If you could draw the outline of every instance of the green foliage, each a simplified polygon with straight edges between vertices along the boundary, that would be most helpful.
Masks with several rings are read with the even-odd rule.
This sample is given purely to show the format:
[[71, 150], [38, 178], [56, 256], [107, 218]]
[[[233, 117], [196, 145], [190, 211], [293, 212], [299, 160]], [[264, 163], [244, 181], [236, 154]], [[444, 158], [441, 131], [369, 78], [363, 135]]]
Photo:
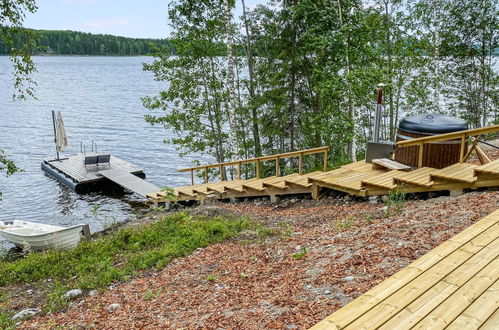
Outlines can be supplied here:
[[155, 291], [148, 289], [144, 295], [144, 299], [147, 300], [152, 300], [159, 296], [162, 292], [161, 288]]
[[11, 316], [12, 316], [5, 308], [1, 307], [0, 308], [0, 329], [9, 330], [11, 330], [16, 329], [15, 325], [15, 321], [11, 320]]
[[211, 274], [206, 277], [206, 280], [211, 282], [215, 282], [219, 280], [220, 276], [219, 274]]
[[[233, 220], [218, 218], [209, 219], [193, 218], [184, 213], [179, 213], [164, 218], [156, 222], [142, 226], [121, 228], [92, 242], [82, 242], [75, 249], [50, 251], [29, 254], [25, 258], [9, 262], [5, 260], [0, 260], [0, 286], [12, 283], [24, 282], [29, 283], [38, 281], [49, 277], [60, 282], [62, 286], [56, 286], [54, 290], [63, 291], [68, 282], [82, 289], [102, 288], [114, 281], [124, 280], [142, 270], [162, 267], [175, 258], [187, 255], [198, 247], [205, 247], [210, 244], [221, 242], [236, 235], [244, 229], [258, 230], [263, 227], [244, 218]], [[57, 294], [54, 292], [53, 299], [49, 304], [55, 309], [64, 302], [57, 300]]]
[[65, 285], [58, 281], [55, 281], [50, 288], [47, 294], [47, 298], [42, 311], [44, 314], [54, 312], [62, 309], [67, 306], [69, 302], [69, 298], [63, 296], [69, 290], [71, 286]]
[[388, 202], [387, 200], [386, 207], [385, 216], [388, 217], [394, 215], [400, 214], [402, 212], [406, 198], [406, 194], [401, 192], [397, 189], [393, 190], [390, 190], [388, 197]]
[[[465, 0], [418, 1], [396, 0], [377, 1], [353, 0], [324, 1], [306, 0], [273, 0], [246, 12], [241, 21], [246, 30], [234, 39], [244, 41], [236, 67], [237, 105], [236, 113], [239, 156], [246, 158], [326, 145], [331, 147], [333, 168], [363, 156], [365, 142], [372, 139], [377, 83], [385, 83], [381, 139], [393, 141], [397, 124], [403, 115], [431, 111], [446, 113], [469, 120], [473, 127], [499, 121], [499, 79], [494, 67], [496, 60], [493, 56], [499, 37], [498, 21], [499, 5], [497, 1]], [[226, 38], [222, 1], [201, 2], [192, 0], [177, 0], [170, 5], [169, 17], [174, 34], [179, 57], [171, 57], [166, 49], [155, 52], [156, 62], [143, 68], [153, 73], [156, 79], [168, 81], [169, 88], [155, 97], [143, 99], [144, 106], [154, 111], [146, 120], [173, 130], [177, 136], [170, 140], [183, 153], [207, 153], [220, 163], [231, 156], [228, 135], [226, 64], [222, 44]], [[432, 96], [437, 86], [446, 86], [441, 88], [441, 102], [435, 102]], [[262, 175], [272, 174], [272, 165], [262, 164]], [[281, 168], [283, 175], [293, 171], [293, 167], [286, 164]], [[441, 27], [440, 40], [437, 46], [435, 26]], [[441, 14], [440, 25], [434, 13], [439, 5]], [[434, 54], [440, 46], [440, 59]], [[436, 71], [439, 62], [442, 70]]]
[[351, 227], [355, 224], [355, 218], [349, 218], [338, 222], [337, 224], [337, 228], [341, 230], [347, 229]]
[[292, 255], [293, 258], [297, 260], [299, 260], [303, 258], [307, 255], [307, 251], [306, 247], [302, 247], [301, 251], [298, 253]]

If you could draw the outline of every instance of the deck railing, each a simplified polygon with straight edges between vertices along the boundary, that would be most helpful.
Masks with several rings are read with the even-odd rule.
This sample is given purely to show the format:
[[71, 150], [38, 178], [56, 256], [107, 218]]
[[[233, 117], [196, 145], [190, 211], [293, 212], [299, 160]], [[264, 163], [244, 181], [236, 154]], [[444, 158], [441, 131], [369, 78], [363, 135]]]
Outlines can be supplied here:
[[222, 174], [225, 167], [232, 166], [237, 166], [237, 179], [240, 180], [241, 176], [241, 165], [255, 163], [256, 178], [260, 178], [260, 163], [263, 161], [275, 161], [275, 168], [276, 176], [279, 176], [279, 160], [294, 157], [299, 157], [298, 173], [302, 175], [303, 167], [303, 159], [305, 155], [323, 153], [323, 170], [327, 172], [327, 162], [329, 147], [327, 146], [322, 147], [291, 152], [279, 154], [271, 155], [248, 159], [212, 164], [180, 169], [180, 172], [191, 172], [191, 184], [194, 185], [194, 171], [203, 170], [205, 175], [205, 182], [207, 183], [209, 178], [208, 175], [208, 170], [214, 168], [218, 168]]
[[423, 152], [424, 144], [440, 142], [451, 140], [459, 139], [461, 140], [460, 159], [460, 163], [463, 163], [465, 161], [467, 154], [467, 139], [470, 137], [486, 134], [497, 132], [499, 132], [499, 125], [492, 126], [481, 128], [467, 130], [430, 136], [426, 137], [416, 138], [410, 140], [400, 141], [395, 144], [401, 148], [413, 146], [418, 146], [418, 167], [423, 167]]

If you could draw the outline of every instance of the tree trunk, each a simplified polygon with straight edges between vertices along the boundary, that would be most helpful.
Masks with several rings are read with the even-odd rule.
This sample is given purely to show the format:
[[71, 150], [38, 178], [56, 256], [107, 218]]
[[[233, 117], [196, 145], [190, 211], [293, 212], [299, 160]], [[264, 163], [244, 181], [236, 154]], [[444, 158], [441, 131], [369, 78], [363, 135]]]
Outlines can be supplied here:
[[260, 157], [262, 154], [258, 120], [258, 115], [256, 107], [252, 104], [255, 97], [254, 65], [254, 61], [252, 51], [251, 39], [250, 30], [250, 26], [251, 22], [247, 18], [246, 13], [245, 0], [241, 0], [243, 11], [243, 17], [245, 28], [246, 36], [245, 40], [246, 44], [246, 53], [248, 66], [249, 84], [249, 93], [250, 99], [249, 106], [251, 110], [252, 122], [252, 129], [254, 144], [254, 149], [255, 157]]
[[434, 0], [434, 54], [434, 72], [433, 83], [434, 87], [433, 102], [435, 112], [440, 112], [440, 44], [441, 42], [440, 37], [441, 15], [441, 0]]
[[232, 156], [232, 160], [236, 160], [239, 158], [239, 154], [237, 138], [237, 127], [235, 110], [236, 108], [235, 80], [234, 75], [234, 60], [232, 25], [232, 12], [229, 4], [229, 0], [224, 0], [224, 5], [226, 20], [227, 48], [227, 85], [229, 97], [228, 104], [228, 110], [230, 130], [230, 145]]
[[[356, 131], [355, 118], [355, 106], [352, 93], [352, 88], [351, 84], [348, 80], [348, 76], [350, 76], [351, 68], [349, 53], [349, 37], [347, 36], [344, 41], [345, 47], [346, 73], [345, 83], [347, 84], [348, 94], [347, 98], [348, 106], [348, 117], [350, 122], [352, 126], [352, 137], [350, 141], [348, 141], [348, 146], [347, 148], [348, 156], [352, 161], [356, 161], [356, 150], [355, 135]], [[337, 0], [338, 9], [339, 15], [340, 26], [343, 26], [342, 8], [341, 5], [340, 0]]]

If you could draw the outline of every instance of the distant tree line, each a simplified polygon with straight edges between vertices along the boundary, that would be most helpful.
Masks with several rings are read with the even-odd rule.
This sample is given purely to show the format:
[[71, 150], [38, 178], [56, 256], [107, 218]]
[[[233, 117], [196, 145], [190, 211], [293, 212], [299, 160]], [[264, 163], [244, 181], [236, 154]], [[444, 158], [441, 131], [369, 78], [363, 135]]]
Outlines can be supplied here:
[[[172, 43], [166, 39], [148, 39], [130, 38], [111, 35], [94, 34], [74, 31], [31, 30], [34, 34], [35, 41], [30, 50], [32, 54], [74, 55], [95, 55], [128, 56], [147, 55], [153, 52], [153, 47], [164, 48], [164, 51], [171, 54], [175, 53]], [[0, 55], [9, 55], [11, 47], [0, 39]], [[16, 34], [13, 41], [15, 45], [20, 45], [24, 43], [21, 34]], [[7, 33], [9, 28], [2, 26], [2, 33]]]

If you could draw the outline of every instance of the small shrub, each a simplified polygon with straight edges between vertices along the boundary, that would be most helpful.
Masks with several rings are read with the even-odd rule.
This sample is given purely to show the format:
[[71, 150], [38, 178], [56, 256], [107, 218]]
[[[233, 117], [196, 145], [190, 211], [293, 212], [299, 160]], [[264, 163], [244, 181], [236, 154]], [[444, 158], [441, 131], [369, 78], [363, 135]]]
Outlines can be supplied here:
[[388, 217], [392, 215], [396, 215], [401, 213], [403, 209], [406, 198], [406, 194], [401, 192], [397, 189], [389, 191], [388, 200], [386, 204], [385, 218], [386, 217]]
[[294, 254], [292, 256], [294, 259], [299, 260], [303, 258], [307, 255], [307, 251], [306, 247], [303, 247], [301, 250], [301, 252]]
[[206, 280], [211, 282], [218, 281], [220, 277], [218, 274], [211, 274], [207, 276], [206, 279]]
[[163, 290], [159, 289], [155, 291], [151, 291], [153, 290], [148, 289], [144, 295], [144, 299], [147, 300], [152, 300], [157, 297], [163, 292], [161, 291]]

